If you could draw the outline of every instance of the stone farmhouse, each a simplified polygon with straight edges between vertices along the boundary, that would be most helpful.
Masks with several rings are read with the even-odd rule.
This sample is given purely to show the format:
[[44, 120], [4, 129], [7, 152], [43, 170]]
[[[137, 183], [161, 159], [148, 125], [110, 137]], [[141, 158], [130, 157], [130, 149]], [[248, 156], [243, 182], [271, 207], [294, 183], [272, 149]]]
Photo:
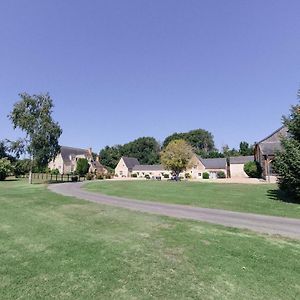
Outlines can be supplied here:
[[133, 167], [137, 165], [140, 165], [139, 161], [135, 158], [131, 157], [128, 157], [122, 156], [115, 169], [115, 174], [119, 177], [131, 177], [132, 171], [133, 171]]
[[272, 163], [275, 157], [277, 151], [282, 150], [281, 141], [282, 138], [288, 137], [288, 131], [287, 127], [283, 126], [259, 142], [255, 144], [254, 155], [255, 159], [261, 166], [263, 171], [262, 176], [270, 181], [274, 181], [276, 175], [273, 170]]
[[101, 164], [99, 160], [99, 156], [97, 156], [95, 160], [93, 159], [92, 150], [91, 148], [87, 149], [75, 148], [73, 147], [61, 146], [60, 153], [56, 157], [56, 158], [49, 163], [48, 166], [50, 170], [58, 169], [61, 174], [68, 174], [72, 173], [76, 171], [77, 162], [79, 158], [84, 158], [88, 160], [90, 166], [88, 171], [91, 173], [100, 173], [107, 174], [107, 169]]

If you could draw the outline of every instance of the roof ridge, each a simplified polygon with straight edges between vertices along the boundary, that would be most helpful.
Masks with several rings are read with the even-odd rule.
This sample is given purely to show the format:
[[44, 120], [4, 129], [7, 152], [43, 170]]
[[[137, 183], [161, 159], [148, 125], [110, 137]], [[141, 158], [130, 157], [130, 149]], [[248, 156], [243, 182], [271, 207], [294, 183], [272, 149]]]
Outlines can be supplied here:
[[265, 140], [269, 138], [273, 135], [281, 130], [287, 126], [283, 125], [281, 127], [276, 130], [272, 133], [268, 135], [268, 136], [256, 143], [257, 144], [264, 142]]

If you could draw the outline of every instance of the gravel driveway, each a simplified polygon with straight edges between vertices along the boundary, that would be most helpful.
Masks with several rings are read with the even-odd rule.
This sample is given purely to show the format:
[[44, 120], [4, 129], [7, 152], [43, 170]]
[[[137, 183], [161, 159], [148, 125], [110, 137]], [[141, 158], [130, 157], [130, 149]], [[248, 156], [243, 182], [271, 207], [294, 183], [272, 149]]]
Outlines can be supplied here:
[[47, 187], [53, 192], [67, 196], [72, 196], [77, 198], [99, 203], [128, 209], [136, 211], [162, 215], [172, 217], [183, 219], [188, 219], [207, 222], [232, 227], [246, 229], [261, 233], [276, 234], [296, 239], [300, 239], [300, 219], [295, 219], [280, 217], [260, 215], [255, 214], [234, 212], [225, 210], [195, 207], [182, 205], [168, 204], [154, 202], [135, 200], [104, 195], [83, 190], [81, 187], [83, 183], [65, 183], [63, 184], [52, 184]]

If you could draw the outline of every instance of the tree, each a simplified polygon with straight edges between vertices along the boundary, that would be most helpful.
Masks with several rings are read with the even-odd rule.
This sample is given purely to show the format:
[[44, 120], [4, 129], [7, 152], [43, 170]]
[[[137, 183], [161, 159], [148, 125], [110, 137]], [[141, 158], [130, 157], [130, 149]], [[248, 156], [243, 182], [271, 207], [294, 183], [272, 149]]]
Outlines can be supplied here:
[[0, 161], [0, 181], [6, 180], [4, 179], [8, 176], [12, 169], [11, 162], [6, 158], [1, 158]]
[[79, 158], [77, 161], [76, 169], [76, 173], [81, 176], [83, 176], [87, 174], [89, 169], [89, 164], [87, 159], [83, 158]]
[[[19, 128], [24, 132], [26, 136], [20, 144], [22, 151], [27, 153], [30, 155], [31, 161], [35, 160], [40, 167], [46, 166], [56, 156], [60, 149], [58, 141], [62, 131], [58, 123], [53, 120], [51, 115], [53, 107], [53, 102], [48, 93], [37, 95], [30, 95], [26, 93], [19, 94], [21, 100], [15, 103], [9, 117], [14, 126], [14, 129]], [[32, 167], [31, 167], [29, 179], [29, 182], [32, 183]]]
[[179, 140], [175, 140], [171, 141], [161, 153], [161, 162], [166, 169], [172, 171], [178, 178], [178, 175], [188, 167], [192, 157], [194, 155], [192, 147], [185, 141], [185, 140], [181, 139]]
[[249, 156], [254, 155], [254, 148], [251, 144], [251, 147], [247, 142], [243, 141], [241, 141], [239, 147], [239, 151], [240, 155], [245, 156]]
[[222, 148], [222, 150], [224, 157], [228, 158], [234, 156], [238, 156], [240, 155], [239, 151], [234, 148], [230, 149], [228, 145], [224, 145]]
[[158, 163], [159, 161], [160, 146], [158, 142], [152, 137], [142, 137], [130, 142], [123, 145], [118, 145], [110, 147], [108, 146], [101, 150], [99, 154], [102, 164], [112, 170], [116, 167], [121, 157], [124, 156], [134, 157], [138, 159], [141, 164], [148, 164], [152, 165]]
[[[278, 175], [278, 180], [279, 188], [294, 197], [300, 200], [300, 104], [291, 107], [290, 114], [289, 116], [283, 116], [283, 122], [286, 127], [287, 125], [289, 136], [282, 139], [282, 151], [278, 152], [275, 158], [273, 165], [274, 169]], [[298, 97], [300, 100], [300, 89], [298, 93]]]
[[21, 160], [17, 160], [13, 165], [13, 172], [15, 177], [19, 177], [20, 175], [24, 175], [29, 173], [31, 168], [31, 161], [28, 159], [25, 159]]
[[128, 156], [137, 158], [141, 164], [147, 164], [152, 165], [158, 163], [159, 161], [160, 146], [158, 142], [152, 137], [142, 137], [123, 145], [121, 149], [122, 156]]
[[175, 140], [182, 139], [189, 143], [197, 154], [207, 153], [215, 150], [213, 135], [208, 131], [203, 129], [197, 129], [184, 133], [175, 133], [169, 136], [164, 140], [163, 144], [163, 148], [165, 148], [171, 141]]

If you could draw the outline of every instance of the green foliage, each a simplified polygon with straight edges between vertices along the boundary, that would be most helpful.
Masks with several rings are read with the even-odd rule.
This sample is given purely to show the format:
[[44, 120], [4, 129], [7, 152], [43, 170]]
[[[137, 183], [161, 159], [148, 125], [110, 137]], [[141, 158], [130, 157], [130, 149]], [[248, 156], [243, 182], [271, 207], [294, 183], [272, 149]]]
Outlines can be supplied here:
[[131, 142], [121, 145], [112, 146], [112, 147], [107, 146], [100, 151], [99, 155], [101, 158], [101, 163], [112, 170], [117, 166], [117, 164], [122, 156], [134, 157], [138, 159], [141, 164], [151, 164], [149, 165], [155, 164], [159, 162], [159, 158], [160, 146], [158, 142], [152, 137], [141, 137]]
[[147, 179], [150, 179], [150, 175], [148, 174], [147, 173], [144, 177]]
[[209, 173], [208, 172], [204, 172], [202, 176], [203, 179], [209, 179]]
[[88, 172], [89, 168], [89, 164], [87, 159], [83, 158], [79, 158], [77, 161], [76, 168], [76, 173], [81, 176], [85, 176]]
[[214, 151], [206, 152], [202, 151], [199, 153], [198, 154], [203, 158], [224, 158], [224, 154], [215, 150]]
[[132, 173], [134, 174], [131, 174], [132, 179], [133, 178], [137, 178], [137, 174], [136, 173]]
[[19, 148], [22, 148], [22, 151], [27, 152], [33, 157], [39, 166], [46, 166], [49, 162], [52, 159], [56, 156], [60, 149], [58, 143], [58, 139], [61, 135], [62, 131], [58, 123], [54, 122], [51, 115], [53, 107], [53, 102], [48, 93], [47, 94], [33, 95], [32, 96], [26, 93], [19, 94], [21, 100], [13, 105], [13, 109], [9, 116], [15, 128], [19, 128], [26, 133], [26, 137], [23, 141], [19, 143]]
[[19, 177], [20, 175], [24, 175], [29, 173], [31, 165], [31, 161], [28, 159], [25, 159], [21, 160], [17, 160], [13, 165], [13, 173], [15, 177]]
[[0, 181], [6, 180], [5, 179], [9, 174], [12, 170], [12, 166], [10, 161], [6, 158], [1, 158], [0, 161]]
[[221, 179], [226, 178], [226, 173], [225, 175], [224, 171], [218, 171], [217, 174], [217, 178]]
[[169, 136], [164, 140], [163, 144], [163, 148], [166, 148], [168, 144], [172, 141], [181, 139], [184, 140], [191, 145], [194, 150], [197, 154], [201, 155], [202, 152], [207, 153], [214, 150], [214, 140], [213, 135], [209, 132], [203, 129], [198, 129], [183, 133], [175, 133]]
[[262, 169], [259, 163], [255, 161], [251, 161], [244, 164], [244, 170], [247, 175], [251, 178], [261, 178], [262, 173]]
[[239, 151], [240, 155], [245, 156], [255, 155], [254, 154], [254, 148], [251, 144], [251, 147], [247, 142], [243, 141], [242, 141], [239, 146]]
[[189, 173], [185, 173], [185, 177], [186, 179], [190, 179], [191, 178], [191, 174]]
[[[283, 118], [284, 124], [288, 127], [289, 137], [282, 140], [283, 152], [277, 153], [275, 161], [273, 164], [274, 169], [278, 175], [278, 182], [280, 189], [289, 194], [295, 197], [300, 200], [300, 105], [291, 106], [290, 115]], [[298, 96], [300, 99], [300, 89]]]
[[52, 170], [51, 169], [50, 174], [55, 175], [59, 175], [60, 173], [58, 169], [57, 168]]
[[176, 174], [177, 176], [183, 171], [187, 168], [193, 155], [194, 155], [192, 147], [184, 140], [180, 139], [182, 140], [175, 140], [171, 141], [161, 153], [161, 162], [167, 170], [170, 170]]
[[72, 176], [71, 179], [72, 182], [77, 182], [78, 180], [78, 176], [74, 175], [76, 176]]
[[167, 173], [165, 174], [163, 174], [163, 176], [165, 179], [169, 179], [170, 175]]

